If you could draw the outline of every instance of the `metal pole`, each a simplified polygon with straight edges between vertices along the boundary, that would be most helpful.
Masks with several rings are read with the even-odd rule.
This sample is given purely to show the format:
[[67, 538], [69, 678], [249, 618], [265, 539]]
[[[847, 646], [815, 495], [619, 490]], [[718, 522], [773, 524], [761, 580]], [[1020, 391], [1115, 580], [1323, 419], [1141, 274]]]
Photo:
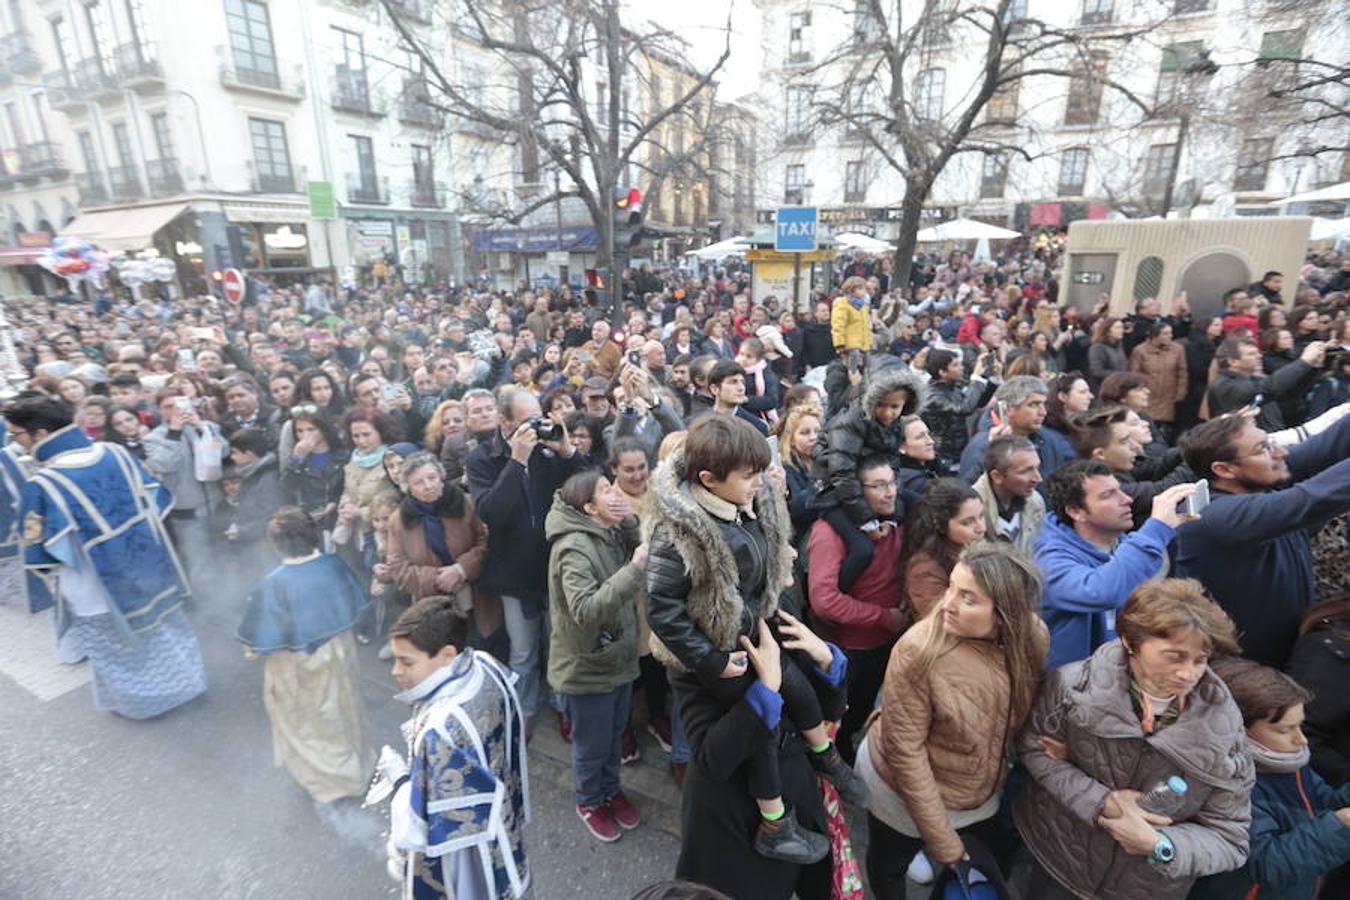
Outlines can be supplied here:
[[212, 186], [213, 180], [210, 167], [208, 146], [206, 142], [200, 106], [195, 96], [183, 89], [173, 88], [172, 91], [185, 97], [192, 103], [194, 110], [194, 115], [202, 156], [203, 174], [206, 186]]
[[794, 252], [793, 283], [793, 288], [792, 309], [796, 312], [800, 312], [801, 301], [800, 292], [802, 257], [801, 252]]

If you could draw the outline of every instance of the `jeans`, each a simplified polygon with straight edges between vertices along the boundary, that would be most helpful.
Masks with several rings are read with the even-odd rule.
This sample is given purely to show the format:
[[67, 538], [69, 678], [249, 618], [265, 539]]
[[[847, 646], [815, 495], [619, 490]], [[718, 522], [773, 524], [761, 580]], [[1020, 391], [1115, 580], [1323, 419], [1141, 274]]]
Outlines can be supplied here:
[[526, 602], [516, 597], [502, 596], [505, 625], [510, 641], [509, 667], [518, 677], [516, 688], [524, 716], [531, 717], [538, 712], [541, 694], [541, 670], [543, 615], [538, 615], [532, 618], [526, 615], [524, 607]]
[[690, 761], [691, 751], [685, 731], [678, 695], [672, 698], [670, 722], [672, 734], [670, 758], [671, 763], [686, 764]]
[[577, 804], [581, 806], [600, 806], [620, 792], [621, 736], [628, 722], [632, 696], [632, 684], [628, 683], [609, 691], [596, 694], [574, 694], [560, 693], [564, 708], [572, 723], [572, 739], [571, 748]]

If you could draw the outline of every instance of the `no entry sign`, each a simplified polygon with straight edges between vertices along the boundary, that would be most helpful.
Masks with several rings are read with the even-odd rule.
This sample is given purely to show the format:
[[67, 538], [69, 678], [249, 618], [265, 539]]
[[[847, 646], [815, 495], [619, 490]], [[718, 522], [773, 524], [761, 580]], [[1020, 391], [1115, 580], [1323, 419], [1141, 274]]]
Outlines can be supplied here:
[[234, 268], [223, 270], [221, 282], [226, 299], [233, 303], [241, 303], [245, 295], [246, 287], [246, 279], [241, 271]]

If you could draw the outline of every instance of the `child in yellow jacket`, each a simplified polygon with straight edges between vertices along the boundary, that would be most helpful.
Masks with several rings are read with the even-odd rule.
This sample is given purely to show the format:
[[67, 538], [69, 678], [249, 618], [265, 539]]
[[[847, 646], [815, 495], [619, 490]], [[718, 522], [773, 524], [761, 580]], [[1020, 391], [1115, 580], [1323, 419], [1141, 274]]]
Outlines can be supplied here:
[[837, 354], [842, 355], [854, 350], [866, 353], [872, 349], [873, 339], [871, 316], [871, 300], [867, 292], [866, 280], [857, 276], [846, 278], [842, 286], [842, 295], [835, 300], [831, 309], [831, 323], [832, 343]]

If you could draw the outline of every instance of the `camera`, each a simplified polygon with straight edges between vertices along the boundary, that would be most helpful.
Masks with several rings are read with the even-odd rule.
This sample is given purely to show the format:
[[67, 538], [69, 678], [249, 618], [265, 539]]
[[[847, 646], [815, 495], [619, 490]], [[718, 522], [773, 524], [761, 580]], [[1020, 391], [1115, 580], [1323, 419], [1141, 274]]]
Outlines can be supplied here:
[[562, 439], [564, 434], [562, 425], [539, 416], [527, 420], [540, 441], [557, 441]]

